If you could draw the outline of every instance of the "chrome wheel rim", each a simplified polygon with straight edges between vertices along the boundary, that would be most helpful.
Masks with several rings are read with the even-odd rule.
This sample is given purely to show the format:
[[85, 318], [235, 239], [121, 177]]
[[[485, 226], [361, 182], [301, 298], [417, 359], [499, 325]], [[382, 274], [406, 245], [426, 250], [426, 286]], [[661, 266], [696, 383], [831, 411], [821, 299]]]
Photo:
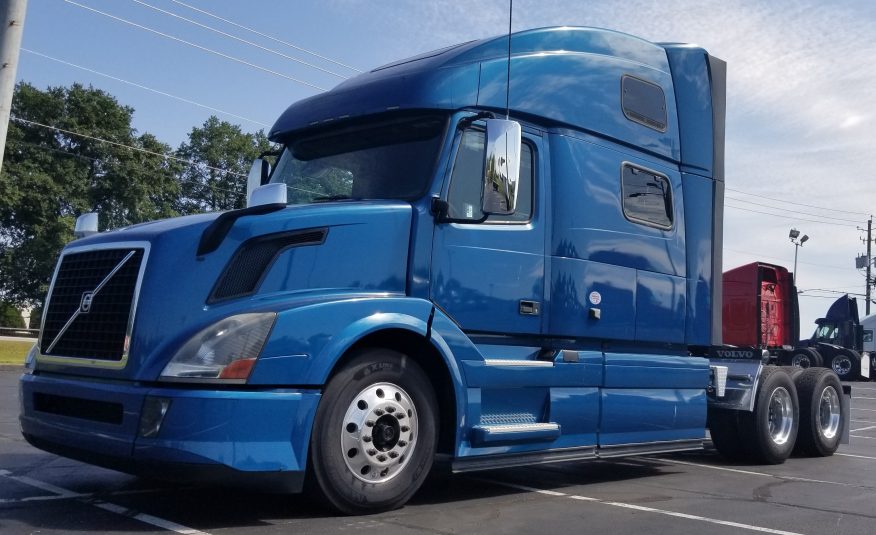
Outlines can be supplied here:
[[793, 424], [793, 405], [790, 393], [783, 387], [779, 387], [774, 390], [770, 397], [768, 407], [768, 422], [769, 434], [773, 442], [778, 445], [782, 445], [786, 443], [791, 435]]
[[347, 469], [359, 480], [370, 483], [380, 483], [388, 481], [399, 474], [415, 449], [418, 429], [417, 413], [412, 398], [399, 386], [389, 383], [377, 383], [366, 388], [353, 398], [341, 424], [340, 435], [341, 449]]
[[797, 354], [792, 357], [792, 365], [796, 367], [803, 368], [809, 368], [812, 364], [808, 356], [804, 354]]
[[833, 370], [838, 374], [836, 375], [844, 376], [849, 374], [852, 368], [852, 361], [848, 356], [842, 355], [833, 359], [832, 366]]
[[819, 433], [827, 439], [833, 439], [837, 434], [839, 429], [840, 423], [841, 406], [838, 394], [833, 387], [828, 387], [823, 390], [819, 403], [818, 426]]

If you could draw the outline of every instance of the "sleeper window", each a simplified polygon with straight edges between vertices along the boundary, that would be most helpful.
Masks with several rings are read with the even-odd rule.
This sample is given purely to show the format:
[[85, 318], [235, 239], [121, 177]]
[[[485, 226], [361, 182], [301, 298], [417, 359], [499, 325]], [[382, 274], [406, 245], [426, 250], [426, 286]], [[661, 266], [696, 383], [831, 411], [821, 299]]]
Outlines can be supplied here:
[[624, 165], [622, 173], [622, 186], [623, 210], [626, 217], [634, 222], [665, 229], [671, 228], [673, 223], [673, 208], [671, 186], [669, 180], [664, 176], [629, 165]]

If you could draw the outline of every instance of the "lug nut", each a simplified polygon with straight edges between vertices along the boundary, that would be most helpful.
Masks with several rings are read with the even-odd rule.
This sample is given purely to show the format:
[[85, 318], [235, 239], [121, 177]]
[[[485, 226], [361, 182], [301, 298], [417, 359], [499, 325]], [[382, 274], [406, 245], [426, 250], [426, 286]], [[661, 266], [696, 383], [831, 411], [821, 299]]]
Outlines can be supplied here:
[[393, 413], [395, 411], [395, 407], [391, 406], [389, 406], [386, 408], [386, 412], [391, 413]]
[[393, 451], [389, 452], [389, 457], [394, 459], [398, 457], [399, 454], [397, 452]]
[[374, 410], [374, 414], [378, 416], [382, 416], [384, 413], [384, 411], [382, 409], [378, 408]]
[[407, 426], [401, 426], [401, 431], [403, 432], [407, 432], [411, 429]]
[[398, 442], [398, 446], [403, 447], [407, 445], [408, 444], [407, 442], [403, 440], [399, 440]]
[[375, 422], [373, 421], [367, 421], [366, 424], [367, 427], [373, 427], [375, 424]]
[[362, 435], [362, 440], [367, 443], [370, 442], [371, 442], [372, 438], [371, 436], [365, 435], [363, 437]]
[[377, 460], [381, 462], [385, 461], [387, 459], [386, 455], [379, 455], [378, 457], [377, 455]]
[[373, 456], [377, 454], [377, 450], [372, 448], [367, 451], [368, 455], [369, 455]]

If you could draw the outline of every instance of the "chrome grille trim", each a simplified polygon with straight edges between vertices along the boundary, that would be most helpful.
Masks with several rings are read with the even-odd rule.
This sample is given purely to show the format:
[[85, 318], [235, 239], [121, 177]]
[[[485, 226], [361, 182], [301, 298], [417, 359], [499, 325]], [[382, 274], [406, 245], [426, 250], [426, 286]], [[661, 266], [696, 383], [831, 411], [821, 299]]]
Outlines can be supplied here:
[[[117, 369], [123, 369], [127, 364], [135, 319], [144, 273], [149, 260], [151, 243], [143, 241], [127, 241], [123, 242], [111, 242], [92, 245], [72, 246], [63, 250], [56, 265], [43, 308], [43, 315], [41, 319], [40, 333], [37, 345], [40, 350], [36, 357], [37, 363], [49, 363], [78, 366]], [[43, 334], [45, 330], [45, 323], [57, 279], [63, 260], [67, 255], [112, 249], [143, 249], [143, 255], [137, 275], [130, 306], [127, 325], [125, 332], [125, 341], [121, 360], [112, 360], [83, 357], [59, 356], [43, 354], [41, 350], [43, 346]], [[104, 282], [108, 281], [114, 273], [105, 277]], [[123, 266], [125, 262], [120, 262], [117, 268]], [[53, 344], [60, 339], [59, 334]]]

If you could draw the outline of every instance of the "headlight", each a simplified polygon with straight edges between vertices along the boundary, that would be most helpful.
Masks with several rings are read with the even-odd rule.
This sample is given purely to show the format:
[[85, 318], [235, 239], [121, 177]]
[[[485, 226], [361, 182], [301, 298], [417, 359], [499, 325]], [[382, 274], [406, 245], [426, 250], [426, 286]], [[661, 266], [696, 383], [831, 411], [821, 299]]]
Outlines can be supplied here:
[[161, 373], [160, 379], [183, 380], [246, 380], [250, 373], [270, 332], [276, 317], [276, 313], [252, 313], [233, 316], [222, 320], [200, 331], [181, 347]]

